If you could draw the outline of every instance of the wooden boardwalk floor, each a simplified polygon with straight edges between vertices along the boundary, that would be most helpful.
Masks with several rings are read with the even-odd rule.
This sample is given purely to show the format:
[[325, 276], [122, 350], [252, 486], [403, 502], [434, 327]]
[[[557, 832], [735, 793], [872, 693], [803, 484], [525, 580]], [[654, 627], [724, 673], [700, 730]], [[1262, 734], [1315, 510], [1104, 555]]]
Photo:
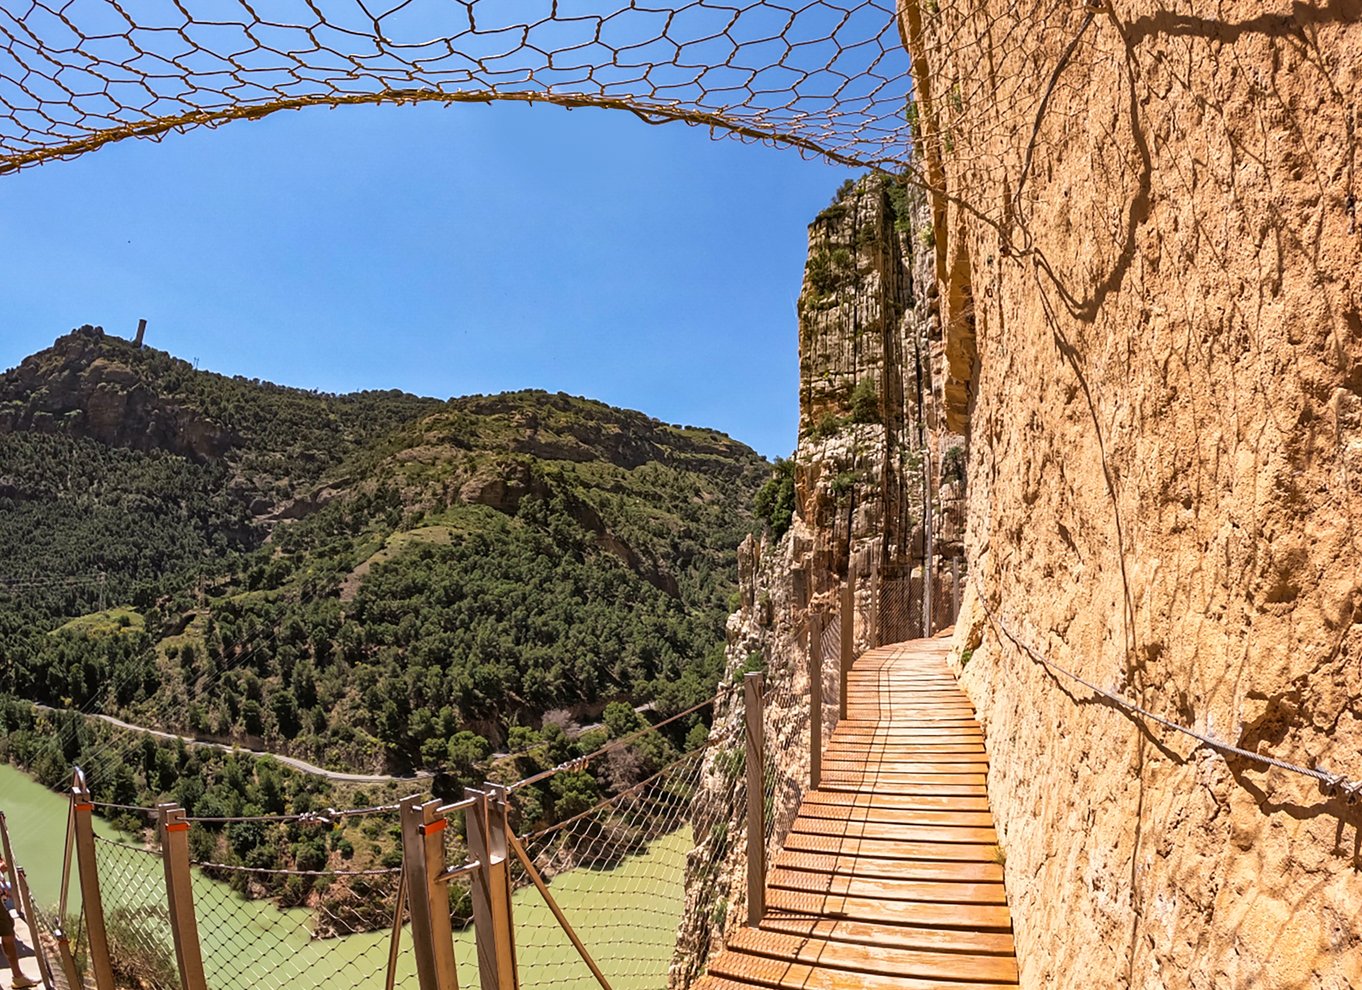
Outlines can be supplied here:
[[782, 849], [768, 871], [766, 918], [758, 929], [742, 929], [712, 962], [698, 990], [882, 988], [886, 990], [984, 990], [1017, 986], [1018, 973], [997, 845], [985, 786], [987, 759], [974, 711], [945, 664], [948, 641], [941, 638], [912, 641], [872, 650], [856, 661], [848, 682], [848, 714], [825, 745], [821, 787], [807, 795]]
[[[32, 947], [34, 943], [28, 927], [24, 919], [15, 917], [16, 936], [20, 955], [20, 965], [25, 975], [32, 980], [39, 980], [39, 971]], [[9, 968], [4, 956], [0, 953], [0, 990], [11, 990], [14, 980], [14, 974]], [[4, 906], [0, 904], [0, 910], [4, 910]]]

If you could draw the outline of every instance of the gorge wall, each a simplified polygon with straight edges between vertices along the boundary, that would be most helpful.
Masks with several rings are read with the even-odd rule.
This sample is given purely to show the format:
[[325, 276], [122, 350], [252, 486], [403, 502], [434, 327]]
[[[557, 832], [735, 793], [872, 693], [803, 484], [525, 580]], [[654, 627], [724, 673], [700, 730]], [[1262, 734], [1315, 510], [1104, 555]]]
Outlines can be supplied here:
[[[934, 236], [926, 199], [900, 182], [875, 174], [845, 187], [809, 227], [809, 255], [799, 302], [800, 418], [798, 446], [792, 458], [795, 509], [787, 532], [748, 538], [739, 551], [740, 605], [728, 622], [727, 669], [692, 821], [696, 842], [687, 870], [686, 910], [671, 975], [672, 988], [688, 987], [731, 932], [746, 921], [745, 803], [742, 674], [764, 670], [770, 818], [768, 858], [776, 853], [808, 781], [810, 647], [821, 660], [825, 732], [836, 720], [839, 685], [838, 638], [841, 590], [849, 579], [854, 589], [854, 631], [857, 648], [922, 635], [924, 562], [930, 551], [935, 599], [933, 629], [950, 625], [963, 544], [963, 439], [947, 430], [943, 416], [944, 346], [931, 249]], [[924, 503], [935, 507], [928, 527]]]
[[922, 179], [934, 186], [935, 261], [947, 364], [943, 394], [949, 424], [969, 431], [967, 556], [971, 576], [957, 633], [957, 662], [987, 734], [991, 780], [1024, 987], [1362, 987], [1362, 808], [1300, 776], [1213, 749], [1132, 713], [1036, 663], [1005, 631], [1059, 665], [1168, 719], [1248, 750], [1362, 779], [1362, 235], [1356, 219], [1362, 8], [1356, 1], [1231, 0], [1207, 7], [1136, 0], [1087, 7], [997, 0], [901, 2], [902, 28], [914, 58]]

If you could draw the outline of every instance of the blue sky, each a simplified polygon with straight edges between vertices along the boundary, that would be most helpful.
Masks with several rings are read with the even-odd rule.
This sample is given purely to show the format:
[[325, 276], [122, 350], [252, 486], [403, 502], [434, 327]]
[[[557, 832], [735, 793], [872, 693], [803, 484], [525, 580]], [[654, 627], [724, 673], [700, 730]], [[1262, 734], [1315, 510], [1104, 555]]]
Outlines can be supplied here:
[[393, 387], [440, 397], [527, 387], [561, 390], [643, 410], [665, 421], [716, 427], [772, 456], [788, 454], [794, 445], [797, 413], [797, 333], [795, 307], [806, 247], [806, 226], [849, 172], [781, 150], [710, 138], [708, 131], [676, 124], [649, 126], [621, 112], [498, 105], [312, 109], [168, 137], [161, 143], [131, 141], [0, 179], [0, 366], [9, 367], [82, 322], [130, 337], [140, 316], [149, 319], [148, 343], [213, 370], [331, 391]]

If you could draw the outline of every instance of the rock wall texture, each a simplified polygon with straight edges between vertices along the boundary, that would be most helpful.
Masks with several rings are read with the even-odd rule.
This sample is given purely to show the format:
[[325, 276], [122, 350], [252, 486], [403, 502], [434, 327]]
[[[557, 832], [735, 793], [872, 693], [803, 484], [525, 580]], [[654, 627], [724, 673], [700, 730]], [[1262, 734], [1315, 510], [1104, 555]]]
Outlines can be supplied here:
[[956, 453], [963, 439], [945, 431], [935, 367], [944, 360], [934, 274], [931, 222], [925, 198], [882, 176], [871, 176], [848, 188], [809, 227], [809, 255], [800, 302], [800, 436], [793, 458], [796, 508], [789, 530], [777, 540], [749, 538], [740, 549], [740, 609], [729, 618], [727, 670], [692, 822], [697, 844], [688, 865], [686, 909], [669, 985], [687, 988], [746, 915], [746, 842], [742, 676], [748, 670], [764, 670], [767, 688], [765, 719], [769, 815], [768, 855], [774, 855], [792, 821], [808, 779], [810, 644], [820, 662], [826, 733], [835, 725], [839, 684], [840, 603], [844, 584], [852, 580], [855, 648], [922, 634], [923, 561], [928, 541], [923, 509], [927, 489], [933, 491], [932, 549], [937, 600], [934, 628], [951, 622], [950, 562], [962, 552], [963, 457]]
[[900, 6], [917, 80], [922, 176], [939, 186], [933, 201], [950, 423], [969, 430], [967, 552], [972, 576], [957, 634], [962, 677], [988, 735], [992, 805], [1000, 828], [1024, 987], [1362, 987], [1362, 805], [1324, 794], [1312, 780], [1202, 746], [1046, 670], [1001, 634], [990, 612], [1051, 660], [1169, 719], [1249, 750], [1362, 779], [1362, 237], [1356, 214], [1362, 7], [1355, 1], [1228, 0], [1211, 6], [1133, 0], [1090, 8], [1013, 0], [946, 0]]

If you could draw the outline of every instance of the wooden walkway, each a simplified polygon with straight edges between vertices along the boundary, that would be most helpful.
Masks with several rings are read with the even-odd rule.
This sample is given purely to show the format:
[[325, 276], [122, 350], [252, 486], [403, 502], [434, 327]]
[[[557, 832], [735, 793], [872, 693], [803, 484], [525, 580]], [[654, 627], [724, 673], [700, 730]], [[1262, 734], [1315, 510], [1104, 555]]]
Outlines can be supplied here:
[[698, 990], [743, 990], [754, 987], [799, 990], [981, 990], [1016, 987], [1018, 976], [999, 853], [986, 791], [987, 758], [973, 709], [944, 662], [949, 642], [939, 637], [870, 650], [856, 662], [848, 683], [848, 718], [839, 724], [824, 749], [822, 787], [806, 796], [784, 846], [768, 871], [766, 918], [758, 929], [742, 929], [712, 962]]
[[[39, 980], [38, 965], [33, 953], [33, 940], [29, 929], [23, 918], [15, 918], [16, 935], [20, 956], [20, 965], [25, 975], [32, 980]], [[12, 990], [15, 975], [9, 968], [4, 956], [0, 953], [0, 990]], [[4, 906], [0, 904], [0, 910], [4, 910]]]

